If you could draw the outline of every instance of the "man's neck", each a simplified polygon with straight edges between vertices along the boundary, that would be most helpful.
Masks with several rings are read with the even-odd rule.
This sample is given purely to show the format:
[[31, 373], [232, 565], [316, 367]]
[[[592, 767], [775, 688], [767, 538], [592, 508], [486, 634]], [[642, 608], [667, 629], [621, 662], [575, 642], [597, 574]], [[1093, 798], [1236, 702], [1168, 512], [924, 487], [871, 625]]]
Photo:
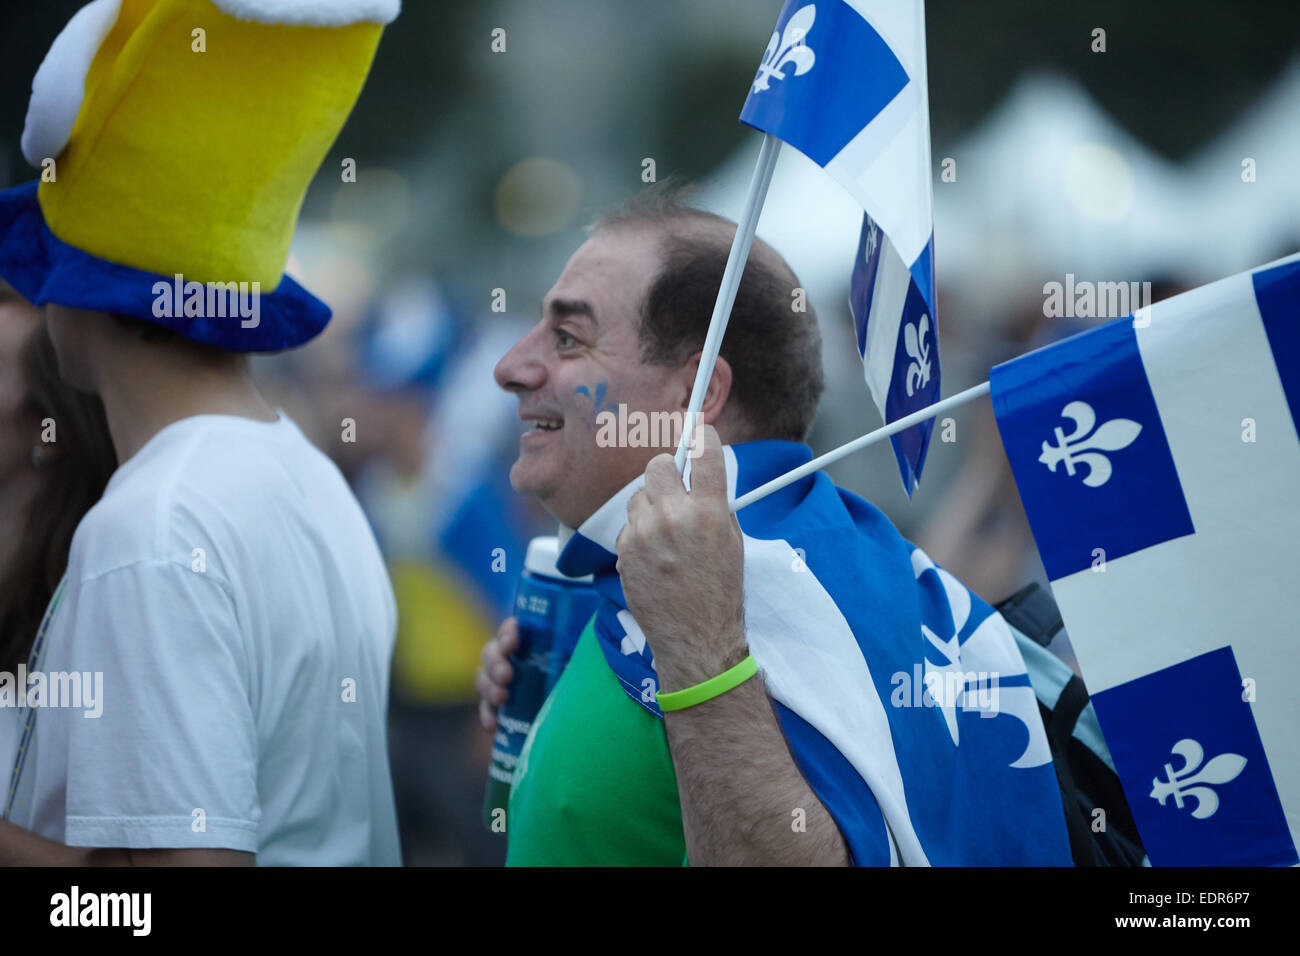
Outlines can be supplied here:
[[202, 414], [222, 414], [269, 422], [277, 419], [276, 410], [265, 401], [251, 380], [246, 362], [232, 357], [229, 361], [198, 359], [178, 350], [157, 351], [137, 345], [112, 352], [99, 370], [99, 390], [119, 464], [124, 464], [163, 428], [177, 421]]

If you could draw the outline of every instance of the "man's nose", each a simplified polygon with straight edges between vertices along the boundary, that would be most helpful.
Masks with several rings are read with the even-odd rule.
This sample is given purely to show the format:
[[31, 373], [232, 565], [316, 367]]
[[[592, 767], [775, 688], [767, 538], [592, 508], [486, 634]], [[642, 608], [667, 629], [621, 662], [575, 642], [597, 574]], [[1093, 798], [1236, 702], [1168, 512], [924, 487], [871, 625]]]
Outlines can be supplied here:
[[499, 387], [509, 392], [516, 392], [534, 390], [541, 387], [546, 377], [546, 369], [541, 360], [538, 347], [540, 340], [539, 329], [534, 329], [510, 349], [497, 364], [494, 370], [494, 378]]

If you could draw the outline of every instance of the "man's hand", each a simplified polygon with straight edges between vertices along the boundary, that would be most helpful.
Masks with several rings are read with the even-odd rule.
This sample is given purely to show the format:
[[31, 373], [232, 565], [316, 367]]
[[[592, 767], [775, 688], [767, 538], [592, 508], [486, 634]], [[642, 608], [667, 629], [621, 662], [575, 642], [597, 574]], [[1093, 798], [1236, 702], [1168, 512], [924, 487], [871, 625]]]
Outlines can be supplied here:
[[480, 721], [486, 730], [494, 733], [497, 723], [497, 710], [509, 698], [509, 686], [513, 678], [513, 668], [507, 656], [518, 648], [519, 640], [517, 622], [513, 616], [502, 622], [495, 637], [486, 644], [481, 654], [481, 667], [476, 676], [476, 688], [480, 697]]
[[[743, 620], [743, 537], [728, 505], [725, 460], [715, 429], [701, 425], [696, 434], [700, 455], [693, 459], [690, 492], [686, 492], [671, 455], [657, 456], [647, 466], [645, 487], [628, 501], [629, 522], [618, 539], [618, 569], [628, 607], [651, 646], [662, 692], [678, 691], [714, 677], [740, 662], [748, 653]], [[849, 862], [848, 848], [834, 821], [795, 765], [761, 678], [753, 678], [717, 697], [663, 716], [676, 776], [688, 854], [692, 865], [736, 864], [843, 865]], [[791, 827], [792, 813], [806, 812], [806, 828]]]
[[743, 537], [728, 502], [725, 462], [719, 437], [710, 425], [700, 425], [695, 436], [701, 454], [692, 460], [691, 491], [686, 491], [671, 454], [660, 454], [647, 465], [645, 486], [628, 501], [629, 521], [618, 538], [618, 569], [629, 610], [650, 640], [662, 691], [676, 691], [714, 677], [741, 661], [748, 654], [743, 635]]

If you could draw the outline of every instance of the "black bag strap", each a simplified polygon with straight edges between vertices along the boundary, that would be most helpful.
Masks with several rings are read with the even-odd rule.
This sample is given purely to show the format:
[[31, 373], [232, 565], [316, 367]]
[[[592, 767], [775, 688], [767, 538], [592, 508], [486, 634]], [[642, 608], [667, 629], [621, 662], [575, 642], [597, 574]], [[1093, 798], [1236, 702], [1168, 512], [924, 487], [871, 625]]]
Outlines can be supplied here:
[[1050, 721], [1047, 729], [1049, 736], [1060, 742], [1063, 747], [1067, 744], [1071, 737], [1079, 716], [1089, 702], [1089, 695], [1083, 682], [1077, 675], [1072, 675], [1063, 688], [1051, 713]]
[[1008, 623], [1043, 647], [1048, 646], [1064, 625], [1058, 608], [1051, 595], [1037, 583], [1031, 583], [995, 607]]
[[1088, 692], [1079, 676], [1072, 676], [1063, 688], [1054, 708], [1049, 711], [1040, 703], [1054, 767], [1060, 788], [1071, 853], [1076, 866], [1106, 866], [1105, 857], [1096, 845], [1091, 832], [1091, 823], [1085, 807], [1079, 801], [1079, 792], [1069, 761], [1071, 751], [1070, 742], [1077, 718], [1089, 701]]
[[[1073, 674], [1062, 688], [1054, 707], [1049, 709], [1040, 702], [1039, 706], [1050, 748], [1052, 760], [1060, 791], [1071, 855], [1076, 866], [1104, 866], [1107, 862], [1092, 833], [1088, 809], [1084, 805], [1070, 764], [1072, 735], [1079, 717], [1090, 699], [1083, 681]], [[995, 608], [1010, 625], [1042, 647], [1047, 647], [1065, 625], [1051, 594], [1036, 583], [1030, 583]]]

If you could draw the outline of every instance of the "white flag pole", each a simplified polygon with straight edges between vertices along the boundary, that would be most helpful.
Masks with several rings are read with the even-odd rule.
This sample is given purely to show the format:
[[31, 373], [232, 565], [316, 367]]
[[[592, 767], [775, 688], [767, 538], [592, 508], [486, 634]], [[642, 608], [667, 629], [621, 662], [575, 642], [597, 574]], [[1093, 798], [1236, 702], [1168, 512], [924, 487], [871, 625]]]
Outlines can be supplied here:
[[742, 213], [724, 271], [703, 349], [675, 459], [678, 473], [683, 471], [689, 446], [696, 422], [717, 358], [771, 179], [782, 140], [765, 133]]
[[990, 389], [989, 382], [984, 382], [917, 411], [864, 435], [770, 481], [735, 500], [731, 509], [733, 513], [848, 455], [955, 407], [988, 393]]

